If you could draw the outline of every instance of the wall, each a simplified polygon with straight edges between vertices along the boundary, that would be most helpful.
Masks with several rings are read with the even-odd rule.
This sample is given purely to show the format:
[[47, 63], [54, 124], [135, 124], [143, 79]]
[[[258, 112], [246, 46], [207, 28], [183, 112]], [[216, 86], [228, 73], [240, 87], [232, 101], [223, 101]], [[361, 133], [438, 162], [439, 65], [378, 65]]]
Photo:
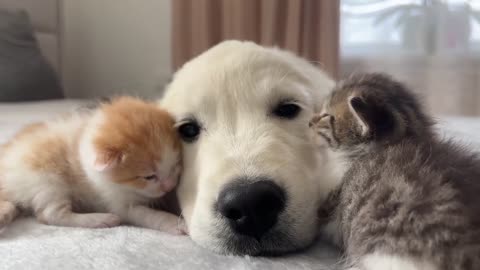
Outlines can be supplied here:
[[62, 46], [64, 50], [62, 64], [65, 72], [64, 83], [68, 97], [79, 98], [109, 96], [114, 94], [127, 92], [131, 94], [147, 97], [154, 97], [160, 94], [159, 90], [168, 80], [171, 73], [170, 64], [170, 0], [63, 0], [64, 37]]

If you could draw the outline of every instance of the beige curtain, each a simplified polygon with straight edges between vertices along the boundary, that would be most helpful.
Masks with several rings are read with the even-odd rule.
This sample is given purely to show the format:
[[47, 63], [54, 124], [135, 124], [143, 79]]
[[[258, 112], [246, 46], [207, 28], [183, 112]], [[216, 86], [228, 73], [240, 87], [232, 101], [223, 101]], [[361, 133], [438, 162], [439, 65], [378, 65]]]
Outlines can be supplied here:
[[290, 50], [320, 65], [332, 76], [337, 77], [339, 46], [339, 0], [172, 0], [173, 21], [172, 25], [173, 57], [173, 66], [175, 70], [187, 61], [216, 44], [227, 39], [251, 40], [263, 45], [269, 46], [274, 45]]

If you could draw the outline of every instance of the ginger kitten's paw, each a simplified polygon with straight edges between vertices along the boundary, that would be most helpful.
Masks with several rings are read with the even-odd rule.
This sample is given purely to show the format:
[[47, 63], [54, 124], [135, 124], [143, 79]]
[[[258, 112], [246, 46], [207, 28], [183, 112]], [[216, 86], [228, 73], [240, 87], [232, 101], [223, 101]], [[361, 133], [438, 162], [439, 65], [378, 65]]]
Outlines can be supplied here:
[[160, 230], [167, 233], [175, 235], [188, 235], [188, 231], [185, 223], [182, 218], [177, 218], [174, 220], [169, 220], [165, 222]]
[[158, 220], [156, 225], [150, 228], [152, 228], [169, 234], [178, 235], [188, 235], [188, 230], [186, 224], [183, 219], [177, 216], [169, 214], [168, 216], [165, 216]]
[[189, 235], [188, 234], [178, 228], [169, 228], [171, 229], [162, 230], [165, 232], [169, 234], [181, 236], [185, 235]]
[[0, 231], [4, 229], [7, 225], [11, 223], [18, 213], [18, 211], [16, 207], [13, 203], [7, 202], [2, 201], [1, 203], [0, 201]]
[[184, 219], [180, 217], [177, 223], [177, 230], [179, 235], [189, 235], [188, 228]]
[[77, 214], [78, 216], [74, 218], [77, 219], [77, 225], [81, 227], [90, 228], [108, 228], [117, 226], [121, 224], [121, 218], [118, 216], [113, 214], [105, 213], [92, 213], [90, 214]]

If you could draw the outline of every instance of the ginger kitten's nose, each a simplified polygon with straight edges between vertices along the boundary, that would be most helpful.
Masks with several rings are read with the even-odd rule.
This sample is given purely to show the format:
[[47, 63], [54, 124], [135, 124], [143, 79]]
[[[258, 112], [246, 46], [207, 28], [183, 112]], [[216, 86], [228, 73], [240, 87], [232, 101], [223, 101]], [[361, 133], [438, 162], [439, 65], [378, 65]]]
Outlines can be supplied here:
[[161, 184], [160, 182], [161, 189], [165, 192], [169, 192], [173, 190], [176, 186], [177, 184], [177, 180], [173, 178], [169, 177], [167, 178], [160, 179]]
[[161, 188], [164, 192], [168, 192], [171, 191], [177, 186], [179, 177], [180, 175], [181, 167], [180, 165], [176, 165], [168, 174], [167, 176], [163, 177], [160, 178], [160, 184]]

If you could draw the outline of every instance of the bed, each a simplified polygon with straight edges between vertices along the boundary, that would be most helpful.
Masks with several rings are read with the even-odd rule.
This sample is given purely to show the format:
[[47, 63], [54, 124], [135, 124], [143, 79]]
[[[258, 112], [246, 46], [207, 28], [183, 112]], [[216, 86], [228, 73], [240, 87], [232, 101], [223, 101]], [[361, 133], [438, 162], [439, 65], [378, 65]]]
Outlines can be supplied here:
[[[185, 236], [175, 236], [152, 230], [124, 226], [107, 229], [90, 229], [57, 227], [43, 225], [28, 217], [24, 217], [17, 220], [0, 234], [0, 269], [146, 269], [289, 269], [334, 269], [338, 260], [338, 252], [320, 239], [311, 248], [298, 253], [274, 258], [226, 256], [215, 254], [198, 246]], [[0, 143], [4, 142], [25, 124], [53, 118], [60, 114], [76, 111], [91, 105], [88, 101], [68, 100], [15, 103], [0, 103]], [[453, 137], [480, 151], [480, 118], [445, 117], [438, 120], [441, 133], [446, 137]]]

